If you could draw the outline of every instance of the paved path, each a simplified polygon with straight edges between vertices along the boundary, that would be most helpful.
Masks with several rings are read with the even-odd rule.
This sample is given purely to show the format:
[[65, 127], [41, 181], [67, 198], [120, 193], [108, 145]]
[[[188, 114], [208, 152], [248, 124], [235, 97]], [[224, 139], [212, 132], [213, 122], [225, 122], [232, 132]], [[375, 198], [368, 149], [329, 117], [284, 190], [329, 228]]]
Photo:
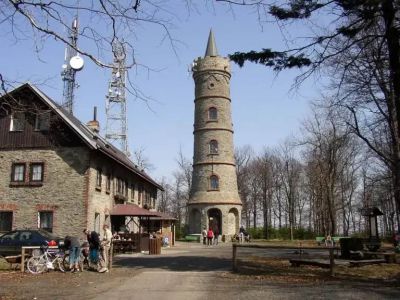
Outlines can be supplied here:
[[196, 244], [182, 244], [176, 248], [166, 251], [160, 256], [154, 256], [118, 257], [115, 261], [115, 267], [135, 268], [141, 270], [137, 275], [131, 278], [127, 278], [120, 282], [101, 296], [97, 295], [95, 299], [128, 299], [149, 300], [154, 299], [167, 300], [172, 299], [176, 300], [185, 299], [215, 299], [219, 300], [230, 299], [333, 299], [400, 299], [400, 288], [375, 286], [372, 282], [354, 284], [339, 282], [322, 283], [318, 286], [309, 284], [305, 286], [292, 284], [288, 285], [275, 283], [268, 283], [252, 278], [238, 278], [229, 276], [231, 265], [231, 247], [226, 245], [209, 248]]

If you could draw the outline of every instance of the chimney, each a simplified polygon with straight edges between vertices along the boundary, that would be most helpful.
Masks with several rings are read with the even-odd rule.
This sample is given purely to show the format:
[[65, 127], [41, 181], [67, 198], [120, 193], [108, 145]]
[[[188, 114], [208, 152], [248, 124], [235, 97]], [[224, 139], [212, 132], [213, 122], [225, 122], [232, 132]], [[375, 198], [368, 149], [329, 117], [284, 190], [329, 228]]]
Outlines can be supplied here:
[[97, 120], [97, 108], [95, 105], [94, 108], [93, 120], [88, 122], [86, 125], [95, 133], [99, 133], [100, 129], [100, 126], [98, 121]]

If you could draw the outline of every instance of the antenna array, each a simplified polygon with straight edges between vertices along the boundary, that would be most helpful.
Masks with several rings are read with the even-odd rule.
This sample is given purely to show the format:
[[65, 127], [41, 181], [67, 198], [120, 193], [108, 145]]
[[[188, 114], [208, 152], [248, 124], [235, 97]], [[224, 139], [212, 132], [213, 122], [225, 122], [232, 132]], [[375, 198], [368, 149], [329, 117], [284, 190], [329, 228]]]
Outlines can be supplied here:
[[125, 48], [121, 42], [118, 41], [113, 44], [114, 61], [111, 78], [109, 82], [108, 93], [106, 96], [106, 131], [105, 135], [106, 139], [118, 147], [129, 157], [127, 138], [127, 127], [126, 104], [126, 97], [125, 93], [126, 87], [126, 61]]
[[64, 81], [62, 105], [69, 113], [73, 114], [74, 94], [74, 89], [77, 88], [77, 84], [75, 82], [75, 76], [76, 72], [81, 70], [84, 64], [83, 59], [79, 56], [77, 51], [78, 25], [78, 20], [76, 17], [73, 21], [71, 29], [69, 29], [70, 35], [69, 37], [70, 43], [65, 50], [64, 64], [62, 66], [63, 69], [61, 73], [62, 79]]

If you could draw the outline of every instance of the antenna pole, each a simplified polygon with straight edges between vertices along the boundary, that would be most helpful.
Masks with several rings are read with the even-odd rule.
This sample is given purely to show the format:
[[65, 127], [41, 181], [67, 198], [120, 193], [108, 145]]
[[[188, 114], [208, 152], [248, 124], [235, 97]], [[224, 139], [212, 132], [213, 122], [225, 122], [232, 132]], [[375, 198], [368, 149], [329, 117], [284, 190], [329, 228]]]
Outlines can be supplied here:
[[77, 70], [73, 69], [70, 64], [71, 58], [77, 55], [76, 46], [77, 48], [78, 28], [78, 20], [76, 16], [73, 21], [70, 29], [69, 30], [70, 34], [69, 38], [71, 46], [67, 46], [65, 52], [65, 60], [61, 74], [64, 83], [63, 92], [62, 107], [64, 107], [69, 113], [73, 114], [74, 94], [74, 90], [77, 86], [75, 82], [75, 77]]

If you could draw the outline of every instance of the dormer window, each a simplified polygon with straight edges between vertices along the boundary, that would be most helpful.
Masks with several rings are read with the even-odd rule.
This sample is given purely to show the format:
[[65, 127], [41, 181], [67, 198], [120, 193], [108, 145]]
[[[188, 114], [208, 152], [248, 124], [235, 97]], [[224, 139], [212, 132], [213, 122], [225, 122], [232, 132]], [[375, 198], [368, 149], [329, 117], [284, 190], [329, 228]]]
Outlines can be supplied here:
[[217, 108], [214, 107], [210, 107], [208, 111], [208, 119], [211, 121], [216, 121], [218, 118], [218, 112]]
[[209, 144], [209, 153], [213, 155], [219, 154], [218, 153], [218, 141], [214, 140], [211, 140]]
[[25, 113], [21, 112], [15, 112], [11, 115], [10, 130], [11, 131], [23, 131], [25, 126]]

